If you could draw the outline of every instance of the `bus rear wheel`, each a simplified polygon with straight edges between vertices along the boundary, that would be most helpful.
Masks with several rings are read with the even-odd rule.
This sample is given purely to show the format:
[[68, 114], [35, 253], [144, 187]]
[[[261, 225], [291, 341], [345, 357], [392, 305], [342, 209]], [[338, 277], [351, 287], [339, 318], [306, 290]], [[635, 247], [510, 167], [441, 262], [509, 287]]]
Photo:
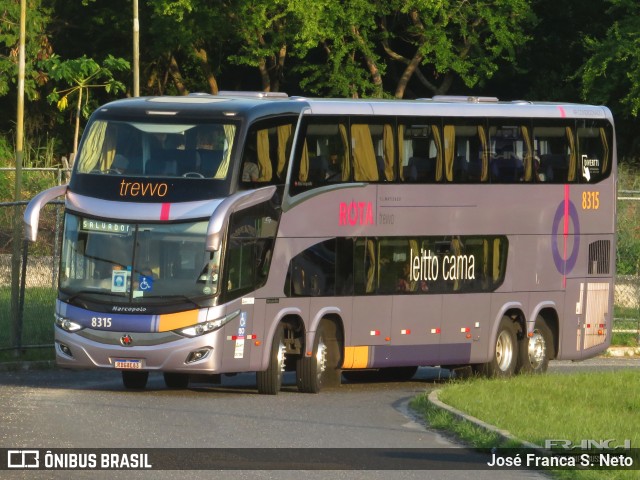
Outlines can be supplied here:
[[518, 349], [516, 327], [514, 323], [509, 317], [505, 316], [501, 320], [496, 336], [494, 354], [490, 362], [480, 365], [478, 369], [479, 373], [488, 377], [510, 377], [515, 373], [517, 364], [518, 354]]
[[296, 368], [297, 382], [299, 391], [307, 393], [318, 393], [323, 387], [332, 387], [340, 385], [341, 381], [341, 371], [340, 367], [342, 362], [341, 347], [336, 324], [330, 320], [324, 319], [320, 323], [315, 336], [312, 354], [310, 357], [304, 355], [297, 360]]
[[284, 341], [284, 328], [283, 324], [279, 324], [274, 334], [270, 354], [269, 365], [265, 371], [256, 372], [257, 389], [260, 394], [275, 395], [279, 392], [282, 386], [282, 381], [285, 368], [285, 353], [286, 349]]
[[518, 373], [529, 373], [538, 374], [546, 372], [551, 355], [550, 355], [553, 343], [553, 339], [551, 331], [542, 317], [538, 316], [536, 320], [532, 336], [524, 335], [519, 345], [519, 350], [517, 370]]
[[140, 390], [145, 388], [148, 380], [149, 372], [147, 371], [132, 371], [126, 370], [122, 372], [122, 378], [125, 388], [132, 389], [136, 389]]

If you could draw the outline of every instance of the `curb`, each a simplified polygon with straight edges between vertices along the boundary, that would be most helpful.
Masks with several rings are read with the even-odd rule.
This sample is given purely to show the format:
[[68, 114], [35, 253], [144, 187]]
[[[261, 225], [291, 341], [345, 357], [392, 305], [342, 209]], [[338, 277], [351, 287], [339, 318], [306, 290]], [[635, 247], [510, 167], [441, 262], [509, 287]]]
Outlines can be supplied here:
[[640, 347], [611, 347], [607, 349], [604, 355], [608, 357], [613, 357], [617, 358], [622, 357], [636, 357], [640, 356]]
[[438, 396], [442, 389], [436, 389], [429, 393], [428, 399], [431, 404], [441, 409], [445, 410], [459, 419], [467, 421], [485, 430], [496, 434], [504, 440], [515, 441], [527, 448], [533, 449], [540, 452], [547, 452], [544, 448], [538, 445], [519, 439], [506, 430], [500, 429], [477, 418], [467, 414], [448, 405], [439, 400]]

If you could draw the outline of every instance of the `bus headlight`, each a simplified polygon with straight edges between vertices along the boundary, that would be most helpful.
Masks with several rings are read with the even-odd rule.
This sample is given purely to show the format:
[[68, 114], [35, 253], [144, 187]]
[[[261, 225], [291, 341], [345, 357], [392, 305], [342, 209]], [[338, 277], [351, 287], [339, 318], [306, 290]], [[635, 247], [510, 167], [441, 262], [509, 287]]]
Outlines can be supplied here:
[[54, 314], [55, 320], [55, 324], [59, 327], [68, 332], [74, 332], [79, 330], [83, 328], [83, 326], [79, 324], [61, 316], [57, 314]]
[[197, 337], [214, 331], [219, 329], [228, 323], [240, 314], [240, 310], [237, 310], [224, 317], [200, 323], [175, 331], [180, 334], [189, 337]]

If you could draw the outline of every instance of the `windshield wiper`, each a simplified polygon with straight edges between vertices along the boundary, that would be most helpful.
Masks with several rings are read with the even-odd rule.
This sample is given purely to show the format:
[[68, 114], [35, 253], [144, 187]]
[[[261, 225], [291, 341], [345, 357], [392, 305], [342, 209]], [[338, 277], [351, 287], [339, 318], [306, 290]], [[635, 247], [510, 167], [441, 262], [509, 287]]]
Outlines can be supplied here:
[[[173, 299], [171, 300], [178, 299], [183, 300], [185, 303], [189, 303], [193, 305], [198, 308], [202, 308], [203, 307], [199, 304], [192, 298], [185, 295], [178, 294], [164, 295], [151, 296], [147, 296], [143, 298], [157, 300], [160, 305], [162, 300], [167, 299]], [[174, 303], [173, 301], [169, 303]]]
[[69, 295], [66, 302], [71, 303], [80, 303], [75, 300], [87, 300], [86, 295], [91, 295], [106, 296], [115, 297], [120, 299], [124, 299], [128, 298], [128, 293], [127, 296], [115, 294], [114, 292], [105, 291], [96, 289], [97, 290], [80, 290], [70, 295], [61, 289], [60, 292]]

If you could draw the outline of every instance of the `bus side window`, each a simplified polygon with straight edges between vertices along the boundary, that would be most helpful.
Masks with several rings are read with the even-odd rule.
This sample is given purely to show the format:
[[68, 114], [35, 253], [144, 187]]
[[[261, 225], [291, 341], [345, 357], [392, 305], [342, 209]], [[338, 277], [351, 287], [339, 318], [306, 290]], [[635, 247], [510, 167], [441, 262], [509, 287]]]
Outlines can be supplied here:
[[313, 245], [294, 257], [291, 261], [289, 267], [288, 275], [290, 286], [288, 294], [292, 296], [332, 296], [336, 294], [336, 239], [332, 239]]
[[544, 176], [544, 181], [550, 183], [573, 183], [578, 179], [576, 174], [578, 165], [575, 135], [575, 129], [572, 124], [564, 123], [551, 126], [548, 124], [533, 127], [533, 137], [535, 151], [540, 160], [539, 170]]
[[580, 123], [577, 129], [578, 145], [579, 171], [578, 173], [581, 183], [596, 183], [609, 175], [611, 162], [611, 132], [604, 122], [592, 121], [580, 121]]
[[398, 161], [400, 180], [409, 183], [434, 183], [439, 177], [442, 170], [442, 146], [439, 127], [416, 121], [416, 124], [402, 124], [398, 126]]
[[328, 118], [321, 121], [315, 120], [305, 125], [301, 136], [295, 150], [293, 170], [293, 176], [291, 180], [291, 192], [295, 194], [332, 183], [350, 180], [349, 150], [346, 145], [347, 135], [347, 130], [344, 124], [337, 118]]
[[354, 123], [351, 127], [351, 145], [354, 177], [354, 181], [378, 182], [391, 181], [395, 179], [396, 148], [392, 125], [379, 123], [359, 124]]
[[240, 175], [240, 185], [251, 187], [256, 184], [268, 184], [283, 183], [285, 179], [287, 163], [291, 147], [293, 127], [293, 119], [288, 118], [284, 119], [263, 121], [251, 127], [248, 134], [243, 154]]
[[444, 156], [442, 181], [457, 183], [484, 182], [488, 181], [489, 150], [486, 129], [484, 125], [476, 120], [467, 122], [461, 125], [445, 125], [443, 129], [444, 141]]

